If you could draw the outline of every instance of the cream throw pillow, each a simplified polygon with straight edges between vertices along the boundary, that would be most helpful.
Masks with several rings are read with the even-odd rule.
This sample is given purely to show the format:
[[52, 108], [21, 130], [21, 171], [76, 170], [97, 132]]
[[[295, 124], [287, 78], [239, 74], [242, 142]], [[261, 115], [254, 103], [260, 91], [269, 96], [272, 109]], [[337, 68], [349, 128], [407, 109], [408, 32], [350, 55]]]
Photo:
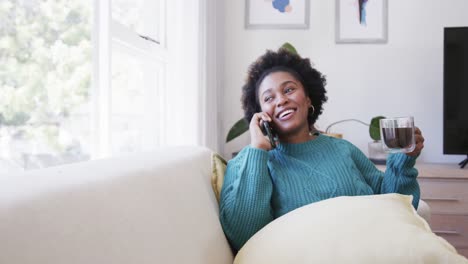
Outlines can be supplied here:
[[241, 249], [235, 259], [235, 264], [316, 263], [354, 263], [358, 264], [377, 263], [468, 263], [467, 259], [457, 254], [455, 249], [448, 242], [432, 233], [428, 225], [414, 210], [411, 203], [413, 197], [397, 194], [347, 197], [338, 197], [311, 204], [295, 210], [277, 219], [266, 226], [253, 236]]
[[222, 187], [224, 180], [224, 174], [227, 166], [227, 162], [218, 154], [216, 153], [212, 153], [211, 160], [211, 166], [212, 170], [211, 177], [211, 182], [214, 193], [219, 204], [220, 195]]

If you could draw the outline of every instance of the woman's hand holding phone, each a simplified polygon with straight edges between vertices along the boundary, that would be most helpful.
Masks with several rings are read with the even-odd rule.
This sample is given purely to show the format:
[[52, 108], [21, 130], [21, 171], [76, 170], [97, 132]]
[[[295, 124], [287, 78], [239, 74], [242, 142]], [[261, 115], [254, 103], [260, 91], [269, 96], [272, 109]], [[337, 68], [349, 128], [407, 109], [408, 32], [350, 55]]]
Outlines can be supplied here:
[[263, 122], [271, 122], [272, 120], [270, 116], [266, 113], [262, 112], [261, 112], [254, 114], [254, 115], [251, 120], [249, 127], [249, 129], [251, 137], [251, 146], [257, 148], [267, 150], [267, 151], [272, 149], [273, 147], [269, 139], [262, 131]]

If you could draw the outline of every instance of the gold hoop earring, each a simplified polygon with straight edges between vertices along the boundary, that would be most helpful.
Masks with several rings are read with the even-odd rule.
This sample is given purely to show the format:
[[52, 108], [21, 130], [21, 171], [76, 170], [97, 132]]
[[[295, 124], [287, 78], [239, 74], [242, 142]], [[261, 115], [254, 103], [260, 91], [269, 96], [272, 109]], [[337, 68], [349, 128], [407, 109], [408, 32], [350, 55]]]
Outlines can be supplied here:
[[[309, 114], [313, 115], [315, 113], [315, 109], [313, 105], [311, 104], [309, 108], [313, 109], [312, 110], [312, 113]], [[310, 111], [310, 110], [309, 109], [309, 111]]]

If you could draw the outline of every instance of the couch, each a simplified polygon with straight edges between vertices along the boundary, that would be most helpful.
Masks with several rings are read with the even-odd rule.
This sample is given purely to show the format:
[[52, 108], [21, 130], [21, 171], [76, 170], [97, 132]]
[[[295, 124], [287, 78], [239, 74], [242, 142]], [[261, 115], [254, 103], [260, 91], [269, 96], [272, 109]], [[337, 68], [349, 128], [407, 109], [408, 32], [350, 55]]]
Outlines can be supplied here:
[[110, 263], [114, 264], [147, 263], [213, 263], [222, 264], [233, 263], [233, 256], [218, 219], [218, 205], [210, 183], [211, 163], [211, 151], [205, 148], [193, 147], [173, 147], [157, 151], [104, 160], [99, 160], [62, 166], [16, 174], [0, 175], [0, 264], [59, 264]]
[[[212, 168], [211, 164], [212, 152], [208, 149], [200, 147], [171, 147], [156, 151], [109, 159], [91, 161], [20, 173], [0, 175], [0, 264], [36, 264], [131, 263], [204, 263], [233, 263], [233, 255], [218, 219], [218, 204], [211, 184]], [[424, 214], [427, 220], [429, 215], [427, 209]], [[423, 202], [422, 207], [427, 208]]]

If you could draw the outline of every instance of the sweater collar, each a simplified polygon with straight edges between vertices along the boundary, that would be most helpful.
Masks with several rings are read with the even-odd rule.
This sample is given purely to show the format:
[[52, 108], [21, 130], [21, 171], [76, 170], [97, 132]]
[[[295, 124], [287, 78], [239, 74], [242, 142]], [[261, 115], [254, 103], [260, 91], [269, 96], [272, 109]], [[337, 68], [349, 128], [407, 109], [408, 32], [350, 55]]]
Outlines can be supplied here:
[[278, 144], [277, 149], [278, 151], [289, 154], [293, 154], [291, 155], [307, 152], [314, 151], [318, 147], [325, 141], [327, 136], [320, 134], [316, 137], [317, 138], [305, 142], [299, 143], [282, 143]]

